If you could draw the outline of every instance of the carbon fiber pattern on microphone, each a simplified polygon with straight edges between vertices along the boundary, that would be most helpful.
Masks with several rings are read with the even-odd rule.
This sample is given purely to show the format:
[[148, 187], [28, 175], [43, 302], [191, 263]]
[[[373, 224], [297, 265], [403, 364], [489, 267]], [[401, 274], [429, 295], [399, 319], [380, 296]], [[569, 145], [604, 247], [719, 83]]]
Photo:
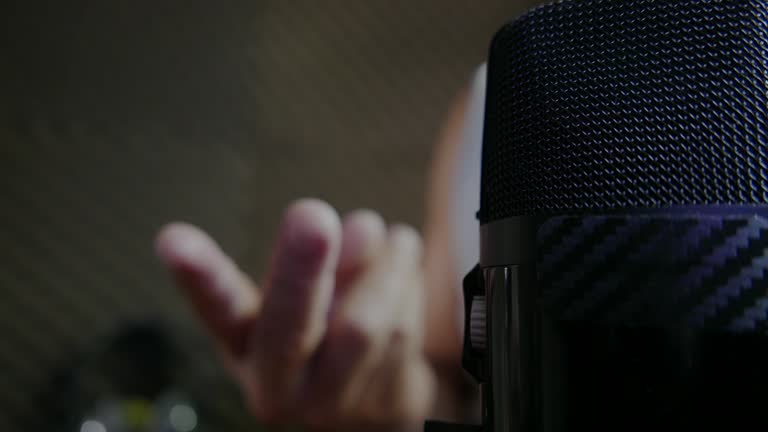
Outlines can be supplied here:
[[586, 217], [559, 217], [548, 220], [539, 231], [537, 273], [542, 306], [545, 313], [558, 320], [587, 322], [599, 324], [660, 327], [677, 326], [744, 332], [768, 333], [768, 220], [762, 217], [672, 216], [590, 216]]
[[768, 27], [768, 3], [762, 0], [589, 0], [559, 2], [539, 8], [503, 28], [496, 36], [490, 58], [480, 218], [482, 223], [519, 215], [553, 215], [574, 212], [691, 205], [767, 203], [768, 199]]

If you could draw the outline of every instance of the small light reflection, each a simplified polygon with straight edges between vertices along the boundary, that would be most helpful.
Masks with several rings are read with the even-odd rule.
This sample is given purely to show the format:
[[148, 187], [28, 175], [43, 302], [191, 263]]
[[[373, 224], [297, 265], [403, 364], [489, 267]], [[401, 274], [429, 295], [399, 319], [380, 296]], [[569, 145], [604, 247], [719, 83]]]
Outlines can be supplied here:
[[107, 432], [106, 427], [101, 422], [93, 420], [87, 420], [82, 423], [80, 428], [80, 432]]
[[190, 432], [196, 428], [198, 421], [196, 411], [189, 406], [181, 404], [179, 404], [172, 407], [169, 414], [169, 420], [171, 425], [176, 431], [183, 432]]

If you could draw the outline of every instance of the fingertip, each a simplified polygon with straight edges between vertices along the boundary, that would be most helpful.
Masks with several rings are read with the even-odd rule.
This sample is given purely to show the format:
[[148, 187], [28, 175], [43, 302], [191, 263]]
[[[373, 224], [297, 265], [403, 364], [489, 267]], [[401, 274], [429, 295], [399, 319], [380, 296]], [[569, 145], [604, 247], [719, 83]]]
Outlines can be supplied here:
[[386, 235], [386, 227], [383, 218], [377, 213], [368, 209], [361, 209], [350, 213], [345, 217], [343, 222], [342, 247], [340, 258], [340, 268], [347, 268], [354, 267], [369, 259], [375, 254], [377, 249], [381, 246]]
[[287, 208], [284, 215], [281, 236], [287, 247], [294, 251], [300, 252], [314, 257], [325, 256], [328, 252], [340, 248], [341, 222], [335, 209], [324, 201], [312, 198], [305, 198], [296, 201]]
[[305, 198], [294, 201], [286, 210], [285, 215], [285, 220], [289, 223], [301, 223], [308, 227], [315, 228], [319, 230], [336, 231], [340, 231], [340, 223], [338, 214], [332, 206], [323, 200], [312, 198]]
[[172, 222], [162, 227], [158, 232], [155, 239], [155, 249], [156, 253], [166, 264], [173, 265], [196, 262], [212, 248], [216, 247], [212, 239], [199, 228], [188, 223], [182, 222]]
[[421, 256], [423, 251], [423, 241], [419, 232], [410, 225], [399, 223], [392, 226], [389, 231], [389, 237], [391, 242], [398, 247], [408, 251], [417, 256]]
[[158, 257], [167, 263], [172, 261], [180, 244], [184, 242], [191, 225], [184, 222], [171, 222], [162, 226], [157, 232], [154, 240], [155, 252]]
[[385, 227], [384, 220], [380, 214], [370, 209], [363, 208], [350, 212], [345, 216], [344, 221], [345, 226], [352, 226], [373, 231], [379, 231], [383, 232]]

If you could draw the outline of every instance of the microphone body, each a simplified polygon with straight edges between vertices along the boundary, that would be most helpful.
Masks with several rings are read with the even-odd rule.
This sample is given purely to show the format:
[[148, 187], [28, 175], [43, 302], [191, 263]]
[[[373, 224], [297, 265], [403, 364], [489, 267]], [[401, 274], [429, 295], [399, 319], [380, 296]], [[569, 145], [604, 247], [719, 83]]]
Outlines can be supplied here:
[[671, 427], [731, 430], [762, 421], [768, 401], [768, 77], [768, 5], [763, 0], [566, 0], [537, 8], [499, 30], [492, 43], [488, 65], [479, 220], [481, 236], [481, 262], [464, 280], [466, 322], [463, 365], [482, 384], [484, 430], [499, 432], [654, 430]]

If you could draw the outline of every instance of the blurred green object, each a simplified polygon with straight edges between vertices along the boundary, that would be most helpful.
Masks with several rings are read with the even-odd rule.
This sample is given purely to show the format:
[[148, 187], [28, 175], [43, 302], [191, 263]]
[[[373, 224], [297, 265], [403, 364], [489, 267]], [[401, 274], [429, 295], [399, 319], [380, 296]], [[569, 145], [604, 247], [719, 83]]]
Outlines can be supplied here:
[[198, 430], [198, 417], [192, 403], [179, 388], [178, 378], [174, 372], [182, 369], [185, 363], [167, 330], [157, 323], [129, 324], [120, 329], [108, 344], [101, 360], [103, 377], [109, 386], [95, 401], [94, 408], [85, 415], [80, 424], [80, 432], [190, 432]]
[[51, 390], [57, 397], [50, 403], [61, 410], [50, 427], [75, 432], [187, 432], [204, 431], [198, 402], [189, 394], [179, 377], [192, 372], [184, 366], [188, 363], [174, 341], [174, 337], [180, 337], [161, 323], [151, 322], [124, 323], [104, 343], [98, 343], [77, 361], [65, 385], [60, 381], [53, 381]]
[[89, 412], [80, 422], [78, 432], [193, 432], [206, 430], [199, 426], [198, 413], [190, 402], [181, 396], [170, 393], [155, 400], [129, 399], [104, 400], [99, 402], [93, 411]]

